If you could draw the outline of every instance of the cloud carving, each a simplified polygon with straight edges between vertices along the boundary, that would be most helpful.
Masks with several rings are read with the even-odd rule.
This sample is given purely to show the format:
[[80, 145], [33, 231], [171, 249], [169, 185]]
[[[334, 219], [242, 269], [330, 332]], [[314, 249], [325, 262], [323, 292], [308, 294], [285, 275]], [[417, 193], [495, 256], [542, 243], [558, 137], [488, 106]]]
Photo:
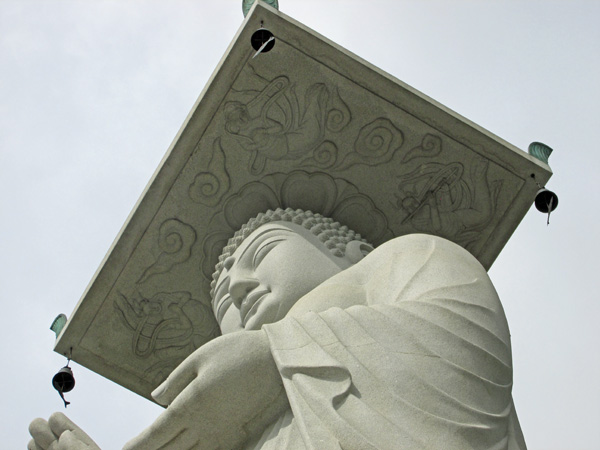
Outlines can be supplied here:
[[230, 178], [225, 166], [225, 155], [220, 143], [220, 137], [213, 142], [213, 153], [210, 161], [208, 165], [207, 171], [198, 173], [195, 177], [193, 182], [190, 186], [188, 192], [191, 199], [197, 203], [203, 204], [207, 206], [216, 206], [219, 202], [224, 194], [229, 190], [230, 184]]
[[402, 131], [398, 128], [387, 118], [379, 118], [361, 128], [354, 145], [354, 151], [348, 154], [335, 170], [344, 170], [356, 164], [365, 164], [371, 166], [378, 165], [390, 161], [393, 156], [402, 146], [404, 139]]

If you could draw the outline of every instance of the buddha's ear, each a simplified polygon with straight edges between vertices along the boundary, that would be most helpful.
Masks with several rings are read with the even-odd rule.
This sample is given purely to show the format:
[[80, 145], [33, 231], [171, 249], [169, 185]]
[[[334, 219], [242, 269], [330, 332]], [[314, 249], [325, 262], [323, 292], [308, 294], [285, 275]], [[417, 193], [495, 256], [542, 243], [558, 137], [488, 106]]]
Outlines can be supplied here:
[[346, 250], [345, 255], [350, 262], [354, 264], [360, 261], [374, 249], [371, 245], [361, 241], [354, 240], [349, 242], [346, 246]]

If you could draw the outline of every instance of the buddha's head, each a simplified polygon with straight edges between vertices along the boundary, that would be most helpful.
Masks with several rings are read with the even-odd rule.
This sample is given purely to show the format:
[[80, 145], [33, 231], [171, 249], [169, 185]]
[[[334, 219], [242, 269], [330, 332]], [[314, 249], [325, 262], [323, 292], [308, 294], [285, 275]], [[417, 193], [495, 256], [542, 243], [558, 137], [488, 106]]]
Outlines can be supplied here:
[[223, 334], [243, 329], [250, 330], [260, 329], [263, 324], [272, 323], [282, 319], [300, 298], [331, 277], [358, 262], [373, 248], [357, 233], [331, 219], [307, 211], [287, 209], [276, 209], [257, 216], [242, 227], [229, 241], [220, 257], [213, 278], [212, 288], [213, 308]]

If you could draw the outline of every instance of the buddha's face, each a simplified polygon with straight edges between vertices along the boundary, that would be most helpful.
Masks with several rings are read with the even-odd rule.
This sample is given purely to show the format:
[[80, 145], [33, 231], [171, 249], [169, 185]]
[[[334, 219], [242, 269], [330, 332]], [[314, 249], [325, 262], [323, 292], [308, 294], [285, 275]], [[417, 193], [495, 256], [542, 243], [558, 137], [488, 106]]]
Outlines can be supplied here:
[[282, 319], [299, 299], [324, 281], [351, 265], [347, 258], [334, 256], [317, 237], [308, 230], [296, 224], [284, 222], [276, 222], [263, 225], [248, 236], [232, 256], [226, 259], [215, 289], [215, 312], [223, 334], [241, 330], [257, 330], [264, 324], [275, 322]]

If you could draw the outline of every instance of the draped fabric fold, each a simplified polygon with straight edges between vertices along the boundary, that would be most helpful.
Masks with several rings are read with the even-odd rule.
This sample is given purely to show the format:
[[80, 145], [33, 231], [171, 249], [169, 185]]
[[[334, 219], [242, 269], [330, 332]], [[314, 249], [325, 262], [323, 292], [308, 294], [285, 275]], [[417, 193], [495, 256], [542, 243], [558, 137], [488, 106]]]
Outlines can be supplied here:
[[352, 286], [364, 293], [365, 303], [345, 308], [334, 307], [323, 311], [308, 311], [263, 327], [269, 338], [272, 354], [282, 377], [291, 408], [264, 432], [259, 440], [247, 448], [285, 449], [525, 449], [524, 443], [512, 401], [512, 365], [509, 333], [501, 304], [486, 272], [467, 251], [443, 239], [422, 235], [411, 235], [392, 240], [376, 250], [362, 261], [315, 289], [323, 293], [331, 292], [337, 286]]

